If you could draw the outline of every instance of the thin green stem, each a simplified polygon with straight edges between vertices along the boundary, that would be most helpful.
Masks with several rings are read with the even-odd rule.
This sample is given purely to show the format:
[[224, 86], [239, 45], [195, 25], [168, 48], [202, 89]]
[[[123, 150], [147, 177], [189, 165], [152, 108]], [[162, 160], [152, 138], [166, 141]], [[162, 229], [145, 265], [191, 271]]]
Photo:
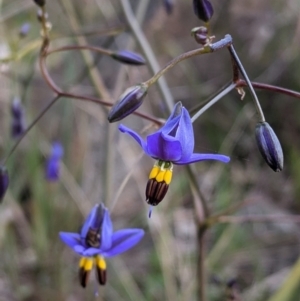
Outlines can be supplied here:
[[192, 123], [201, 115], [208, 109], [218, 101], [224, 96], [234, 89], [235, 87], [236, 89], [236, 83], [231, 83], [226, 87], [218, 94], [205, 105], [191, 118]]
[[172, 60], [164, 67], [151, 78], [144, 83], [148, 86], [150, 86], [153, 84], [163, 75], [172, 68], [182, 61], [190, 58], [196, 56], [200, 55], [214, 52], [221, 49], [229, 46], [232, 42], [231, 36], [230, 35], [226, 35], [225, 37], [217, 42], [212, 44], [206, 45], [204, 47], [187, 52], [180, 55]]
[[256, 108], [256, 110], [259, 115], [260, 120], [261, 122], [265, 122], [265, 119], [261, 106], [251, 82], [240, 60], [235, 50], [233, 45], [231, 44], [228, 48], [230, 53], [232, 57], [236, 63], [247, 84], [249, 88], [250, 92]]

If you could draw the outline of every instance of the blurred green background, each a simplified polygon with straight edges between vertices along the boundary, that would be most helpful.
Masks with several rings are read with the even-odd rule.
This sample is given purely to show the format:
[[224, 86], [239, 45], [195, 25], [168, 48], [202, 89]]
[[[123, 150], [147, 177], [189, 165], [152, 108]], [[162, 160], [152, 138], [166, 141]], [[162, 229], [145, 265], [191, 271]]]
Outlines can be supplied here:
[[[106, 117], [108, 109], [92, 103], [62, 98], [41, 120], [22, 142], [8, 163], [10, 186], [0, 210], [0, 301], [29, 300], [94, 300], [97, 287], [93, 275], [87, 288], [82, 289], [77, 278], [79, 257], [58, 239], [58, 231], [78, 231], [86, 215], [95, 203], [104, 202], [111, 211], [114, 228], [143, 227], [147, 233], [140, 244], [125, 254], [108, 260], [108, 284], [99, 289], [98, 300], [196, 300], [197, 279], [195, 267], [197, 259], [196, 232], [191, 189], [184, 168], [179, 166], [174, 167], [174, 177], [166, 198], [153, 212], [151, 220], [147, 218], [148, 207], [145, 201], [144, 191], [154, 160], [145, 156], [133, 139], [119, 133], [116, 124], [108, 124]], [[274, 173], [263, 161], [255, 144], [254, 133], [257, 118], [249, 93], [243, 101], [234, 90], [194, 123], [195, 152], [219, 152], [231, 156], [231, 163], [225, 166], [216, 162], [194, 163], [198, 183], [212, 213], [217, 213], [235, 204], [240, 204], [234, 218], [229, 217], [210, 229], [206, 236], [207, 300], [212, 301], [227, 300], [229, 293], [234, 293], [237, 301], [298, 301], [300, 292], [299, 232], [300, 188], [300, 117], [300, 105], [298, 99], [268, 91], [257, 91], [267, 120], [279, 136], [285, 155], [285, 165], [282, 173]], [[212, 0], [215, 12], [211, 22], [211, 29], [216, 41], [228, 33], [232, 35], [235, 47], [251, 80], [300, 91], [299, 55], [300, 37], [300, 0], [272, 1]], [[0, 0], [0, 92], [1, 156], [5, 156], [15, 142], [10, 136], [10, 105], [14, 97], [20, 97], [26, 110], [27, 125], [50, 102], [54, 95], [41, 77], [38, 62], [40, 42], [40, 25], [36, 17], [37, 6], [30, 0]], [[142, 53], [128, 26], [119, 0], [48, 0], [46, 7], [52, 27], [51, 48], [82, 43], [113, 49], [129, 49]], [[66, 91], [113, 101], [128, 87], [150, 78], [152, 74], [147, 66], [137, 67], [124, 66], [107, 57], [89, 52], [70, 51], [51, 55], [47, 60], [48, 69], [54, 81]], [[131, 5], [161, 67], [179, 54], [199, 47], [189, 34], [192, 28], [203, 24], [194, 16], [191, 0], [174, 0], [174, 11], [168, 16], [161, 0], [144, 1], [132, 0]], [[222, 50], [216, 53], [185, 60], [164, 76], [175, 101], [181, 101], [186, 108], [190, 109], [211, 95], [231, 79], [231, 64], [228, 51]], [[63, 144], [65, 151], [61, 168], [61, 179], [55, 183], [46, 182], [44, 171], [45, 158], [49, 155], [51, 142], [58, 140]], [[161, 118], [167, 118], [168, 112], [155, 85], [150, 90], [140, 111]], [[156, 130], [152, 124], [134, 115], [121, 122], [145, 135]], [[247, 222], [248, 217], [284, 215], [283, 219], [275, 218], [270, 222]], [[104, 84], [110, 99], [104, 99], [99, 94], [99, 77]], [[19, 30], [25, 22], [31, 25], [28, 35], [20, 39]], [[22, 57], [5, 62], [5, 58], [18, 56], [23, 53]], [[118, 28], [119, 34], [103, 34]], [[227, 286], [235, 280], [232, 290]]]

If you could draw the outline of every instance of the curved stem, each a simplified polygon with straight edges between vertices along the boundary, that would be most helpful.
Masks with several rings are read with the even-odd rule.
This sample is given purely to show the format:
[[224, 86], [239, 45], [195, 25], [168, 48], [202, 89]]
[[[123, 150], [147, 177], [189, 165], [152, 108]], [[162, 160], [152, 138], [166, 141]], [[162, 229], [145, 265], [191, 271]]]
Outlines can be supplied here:
[[172, 60], [164, 67], [151, 78], [145, 82], [144, 83], [149, 86], [153, 84], [163, 75], [170, 69], [172, 68], [180, 62], [182, 61], [198, 55], [210, 53], [214, 52], [223, 48], [227, 47], [232, 44], [232, 39], [230, 35], [226, 35], [223, 39], [220, 40], [215, 43], [207, 45], [198, 49], [192, 50], [188, 52], [182, 54]]
[[261, 106], [254, 89], [244, 68], [235, 50], [233, 45], [231, 44], [228, 48], [230, 53], [232, 57], [236, 63], [246, 82], [250, 90], [251, 95], [253, 100], [258, 114], [261, 122], [265, 122], [265, 119]]
[[[43, 53], [42, 51], [39, 59], [40, 69], [43, 77], [50, 88], [60, 97], [71, 98], [75, 99], [88, 101], [96, 103], [102, 105], [110, 107], [113, 106], [113, 103], [106, 101], [101, 100], [97, 98], [88, 96], [73, 94], [74, 93], [65, 92], [59, 87], [56, 84], [52, 79], [47, 69], [45, 59], [46, 61], [47, 52]], [[150, 121], [158, 125], [162, 125], [164, 121], [162, 120], [146, 114], [138, 112], [134, 112], [133, 114]]]

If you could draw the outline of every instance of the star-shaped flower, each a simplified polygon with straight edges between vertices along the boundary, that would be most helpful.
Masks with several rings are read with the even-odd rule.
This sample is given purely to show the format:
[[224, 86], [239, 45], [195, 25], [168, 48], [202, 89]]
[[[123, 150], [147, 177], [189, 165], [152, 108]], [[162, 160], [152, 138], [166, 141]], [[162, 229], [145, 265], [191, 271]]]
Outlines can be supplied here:
[[141, 229], [124, 229], [113, 232], [113, 227], [109, 213], [103, 204], [97, 205], [96, 204], [86, 219], [80, 233], [59, 232], [61, 240], [76, 252], [82, 256], [79, 265], [79, 280], [82, 287], [86, 287], [86, 286], [90, 272], [94, 264], [96, 265], [97, 279], [98, 277], [99, 284], [104, 285], [106, 282], [106, 266], [105, 257], [112, 257], [127, 251], [138, 243], [144, 235], [144, 231]]
[[170, 116], [164, 125], [156, 132], [147, 136], [146, 141], [138, 134], [134, 131], [121, 124], [119, 127], [120, 132], [126, 133], [133, 137], [139, 144], [147, 155], [157, 160], [149, 176], [149, 179], [146, 190], [146, 200], [151, 205], [157, 205], [164, 197], [168, 189], [172, 176], [173, 164], [183, 165], [206, 160], [217, 160], [226, 163], [231, 160], [228, 156], [217, 154], [212, 154], [194, 153], [194, 135], [191, 118], [187, 110], [182, 105], [179, 101], [175, 106]]

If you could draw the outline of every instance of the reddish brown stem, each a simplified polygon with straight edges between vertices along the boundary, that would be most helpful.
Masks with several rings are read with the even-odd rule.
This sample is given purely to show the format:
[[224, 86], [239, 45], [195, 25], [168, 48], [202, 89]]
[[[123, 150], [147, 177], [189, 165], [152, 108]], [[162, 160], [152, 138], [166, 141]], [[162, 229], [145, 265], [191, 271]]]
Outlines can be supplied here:
[[[75, 94], [69, 92], [65, 92], [58, 86], [56, 84], [51, 77], [48, 72], [48, 70], [46, 66], [46, 58], [49, 53], [50, 52], [47, 52], [48, 43], [44, 43], [40, 55], [39, 62], [41, 73], [47, 84], [59, 97], [63, 97], [70, 98], [87, 101], [93, 102], [101, 105], [109, 107], [113, 106], [113, 103], [101, 100], [93, 97]], [[152, 116], [142, 113], [138, 112], [134, 112], [133, 114], [150, 121], [158, 125], [159, 126], [163, 124], [164, 120], [156, 118]]]
[[[252, 82], [252, 86], [255, 88], [263, 90], [267, 90], [269, 91], [276, 92], [287, 95], [292, 97], [299, 98], [300, 98], [300, 92], [299, 92], [285, 88], [267, 84], [255, 82]], [[246, 87], [248, 86], [246, 82], [244, 80], [240, 79], [235, 83], [237, 84], [237, 88], [242, 87]]]

